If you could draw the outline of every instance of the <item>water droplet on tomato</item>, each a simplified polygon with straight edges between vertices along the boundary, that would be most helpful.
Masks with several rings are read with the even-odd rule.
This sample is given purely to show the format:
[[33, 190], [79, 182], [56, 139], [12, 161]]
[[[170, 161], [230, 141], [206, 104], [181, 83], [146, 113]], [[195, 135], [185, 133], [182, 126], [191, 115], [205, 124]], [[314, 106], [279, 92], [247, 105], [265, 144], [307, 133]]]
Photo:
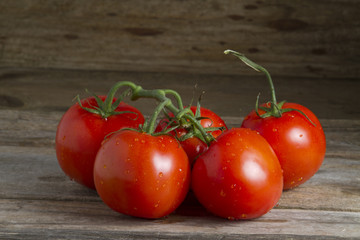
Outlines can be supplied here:
[[159, 174], [159, 177], [163, 177], [163, 173], [161, 171]]
[[233, 189], [236, 187], [236, 184], [233, 184], [230, 186], [232, 190]]
[[245, 214], [241, 214], [241, 218], [246, 218], [248, 216]]
[[299, 136], [300, 138], [303, 137], [303, 134], [300, 134]]
[[104, 169], [108, 167], [106, 166], [105, 164], [103, 167]]
[[141, 140], [141, 143], [145, 143], [145, 140]]
[[105, 183], [102, 181], [100, 181], [100, 184], [103, 185]]
[[228, 142], [227, 141], [226, 145], [229, 146], [232, 144]]
[[156, 208], [160, 205], [158, 203], [153, 206]]
[[298, 180], [299, 182], [303, 180], [303, 177], [300, 177]]
[[137, 138], [134, 139], [135, 143], [136, 142], [140, 140]]
[[226, 218], [229, 220], [232, 221], [236, 220], [235, 219], [235, 217], [230, 216]]
[[222, 189], [220, 192], [220, 196], [223, 197], [227, 196], [226, 195], [226, 194]]
[[179, 172], [182, 172], [182, 169], [180, 167]]
[[277, 132], [279, 130], [277, 128], [273, 128], [272, 130], [273, 132]]

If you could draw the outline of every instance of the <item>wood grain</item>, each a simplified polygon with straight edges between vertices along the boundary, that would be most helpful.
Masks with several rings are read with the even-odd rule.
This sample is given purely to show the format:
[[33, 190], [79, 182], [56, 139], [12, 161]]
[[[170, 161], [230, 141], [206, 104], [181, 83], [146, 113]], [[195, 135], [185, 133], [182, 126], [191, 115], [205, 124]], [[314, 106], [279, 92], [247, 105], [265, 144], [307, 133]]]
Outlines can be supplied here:
[[358, 16], [359, 2], [355, 0], [340, 1], [310, 0], [281, 1], [275, 0], [264, 1], [254, 0], [238, 1], [234, 0], [222, 1], [218, 0], [206, 1], [145, 1], [141, 0], [129, 1], [76, 1], [6, 0], [0, 2], [0, 67], [15, 67], [98, 70], [205, 73], [214, 74], [257, 74], [240, 64], [238, 60], [230, 56], [224, 56], [223, 51], [229, 48], [243, 52], [251, 58], [266, 67], [273, 75], [290, 76], [341, 78], [359, 78], [360, 20]]
[[240, 239], [306, 239], [313, 238], [318, 239], [357, 238], [360, 233], [360, 220], [358, 212], [342, 212], [275, 209], [261, 218], [250, 221], [231, 221], [210, 216], [189, 216], [178, 214], [173, 214], [166, 218], [155, 220], [146, 220], [128, 217], [114, 212], [100, 202], [82, 202], [11, 200], [0, 200], [0, 225], [7, 228], [0, 233], [0, 237], [21, 237], [21, 239], [35, 239], [46, 236], [50, 239], [129, 239]]
[[[168, 88], [179, 92], [183, 99], [184, 104], [195, 103], [202, 92], [206, 92], [202, 98], [202, 106], [209, 108], [221, 116], [242, 117], [246, 115], [254, 108], [256, 97], [261, 92], [260, 101], [265, 102], [270, 100], [269, 88], [265, 76], [261, 74], [254, 76], [224, 75], [176, 73], [135, 72], [60, 70], [42, 69], [0, 68], [0, 109], [7, 109], [40, 111], [44, 112], [53, 111], [65, 112], [73, 103], [75, 96], [79, 94], [82, 98], [90, 95], [85, 92], [85, 88], [98, 94], [107, 94], [111, 86], [119, 81], [131, 81], [140, 85], [147, 89], [162, 88]], [[360, 88], [360, 81], [352, 79], [333, 79], [325, 78], [315, 80], [300, 76], [291, 78], [285, 77], [272, 77], [277, 91], [277, 99], [300, 103], [312, 110], [321, 119], [360, 119], [360, 110], [356, 106], [360, 105], [360, 100], [357, 96]], [[143, 111], [146, 115], [150, 115], [156, 105], [155, 101], [148, 101], [140, 100], [130, 103]]]

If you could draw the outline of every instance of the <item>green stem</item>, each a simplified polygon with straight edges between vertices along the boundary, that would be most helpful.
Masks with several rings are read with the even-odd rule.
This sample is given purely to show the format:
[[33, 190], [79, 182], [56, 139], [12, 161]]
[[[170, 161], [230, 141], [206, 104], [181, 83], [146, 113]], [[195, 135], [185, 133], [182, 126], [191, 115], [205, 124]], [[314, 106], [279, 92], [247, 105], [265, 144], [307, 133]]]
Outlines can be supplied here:
[[247, 65], [259, 72], [263, 72], [266, 76], [269, 84], [270, 85], [271, 97], [272, 98], [271, 103], [271, 109], [274, 115], [280, 117], [281, 115], [281, 111], [275, 106], [277, 103], [276, 97], [275, 90], [271, 76], [269, 72], [263, 67], [255, 63], [246, 57], [242, 54], [232, 50], [225, 50], [224, 52], [225, 54], [229, 54], [229, 53], [237, 57]]
[[[112, 101], [118, 89], [125, 86], [129, 87], [132, 91], [131, 100], [136, 100], [140, 98], [151, 98], [155, 99], [161, 103], [156, 107], [156, 108], [150, 120], [148, 125], [146, 126], [145, 131], [151, 134], [154, 132], [157, 118], [161, 111], [166, 108], [174, 114], [180, 122], [186, 123], [186, 119], [193, 124], [200, 132], [207, 144], [209, 145], [214, 139], [210, 133], [209, 135], [196, 119], [190, 109], [184, 110], [182, 101], [180, 95], [175, 91], [169, 89], [161, 90], [163, 89], [147, 90], [143, 89], [142, 87], [128, 81], [123, 81], [115, 84], [110, 90], [105, 101], [105, 107], [110, 109]], [[166, 96], [166, 94], [170, 94], [174, 97], [177, 102], [178, 108], [172, 103], [171, 99]]]
[[105, 111], [110, 111], [113, 99], [115, 95], [119, 88], [126, 86], [131, 88], [134, 91], [137, 87], [137, 85], [131, 82], [127, 81], [120, 81], [122, 82], [117, 82], [109, 91], [106, 99], [104, 103], [105, 109]]
[[150, 120], [149, 125], [148, 123], [146, 130], [145, 128], [145, 132], [150, 133], [148, 134], [153, 134], [155, 130], [156, 121], [158, 117], [158, 116], [164, 108], [165, 106], [169, 104], [170, 99], [168, 99], [166, 100], [161, 102], [156, 108]]

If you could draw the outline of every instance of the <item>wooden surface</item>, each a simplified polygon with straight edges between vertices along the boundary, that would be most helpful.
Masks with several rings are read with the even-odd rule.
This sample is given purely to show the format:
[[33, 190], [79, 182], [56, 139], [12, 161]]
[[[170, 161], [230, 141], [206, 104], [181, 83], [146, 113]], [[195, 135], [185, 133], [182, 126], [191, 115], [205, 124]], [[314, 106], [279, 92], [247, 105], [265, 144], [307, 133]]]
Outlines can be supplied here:
[[[355, 239], [360, 238], [360, 122], [357, 116], [358, 112], [347, 112], [346, 107], [341, 107], [341, 102], [350, 97], [345, 93], [337, 95], [336, 101], [325, 93], [334, 91], [331, 83], [338, 84], [333, 80], [322, 80], [327, 83], [321, 97], [314, 95], [313, 107], [320, 110], [322, 106], [338, 109], [333, 118], [324, 109], [321, 120], [327, 137], [327, 151], [325, 160], [319, 172], [309, 181], [296, 189], [284, 192], [278, 205], [269, 213], [260, 218], [249, 221], [230, 221], [215, 217], [208, 213], [190, 196], [176, 212], [165, 218], [154, 220], [146, 220], [129, 217], [116, 213], [103, 204], [95, 191], [89, 190], [68, 179], [61, 170], [57, 162], [54, 147], [54, 138], [58, 122], [77, 92], [82, 92], [85, 87], [106, 93], [107, 89], [99, 84], [99, 78], [107, 79], [109, 86], [117, 79], [136, 81], [142, 79], [141, 83], [148, 87], [161, 87], [167, 85], [180, 92], [193, 89], [193, 79], [200, 79], [199, 90], [204, 83], [200, 80], [210, 76], [204, 75], [105, 72], [43, 71], [13, 70], [2, 71], [1, 90], [2, 96], [17, 96], [6, 102], [3, 97], [0, 115], [0, 239], [243, 239], [336, 239], [340, 238]], [[257, 85], [248, 84], [244, 85], [238, 76], [220, 76], [210, 80], [222, 83], [216, 91], [210, 84], [203, 87], [208, 89], [204, 103], [206, 107], [215, 108], [231, 128], [240, 125], [244, 111], [228, 112], [234, 104], [239, 108], [252, 107], [257, 91]], [[146, 109], [152, 106], [148, 101], [133, 102], [141, 109]], [[300, 91], [305, 91], [303, 96], [294, 95], [295, 100], [311, 96], [311, 91], [306, 91], [299, 83]], [[287, 89], [288, 81], [279, 80], [278, 89]], [[349, 81], [349, 91], [359, 86], [357, 81]], [[214, 96], [225, 98], [224, 102], [214, 101]], [[261, 81], [258, 77], [253, 78], [245, 77], [251, 82]], [[192, 94], [187, 92], [185, 98], [190, 99]], [[232, 96], [232, 101], [225, 97], [228, 93]], [[239, 106], [235, 102], [242, 102]]]
[[[360, 21], [359, 14], [360, 4], [358, 0], [316, 0], [294, 0], [290, 1], [268, 0], [220, 0], [168, 1], [158, 0], [147, 1], [141, 0], [113, 1], [81, 0], [48, 1], [35, 0], [1, 0], [0, 5], [0, 66], [13, 67], [101, 70], [113, 70], [151, 72], [180, 72], [221, 74], [225, 73], [242, 74], [245, 68], [232, 58], [223, 54], [224, 50], [228, 48], [243, 52], [253, 59], [270, 68], [273, 75], [338, 78], [357, 78], [359, 74], [360, 32]], [[249, 70], [249, 74], [256, 74]]]

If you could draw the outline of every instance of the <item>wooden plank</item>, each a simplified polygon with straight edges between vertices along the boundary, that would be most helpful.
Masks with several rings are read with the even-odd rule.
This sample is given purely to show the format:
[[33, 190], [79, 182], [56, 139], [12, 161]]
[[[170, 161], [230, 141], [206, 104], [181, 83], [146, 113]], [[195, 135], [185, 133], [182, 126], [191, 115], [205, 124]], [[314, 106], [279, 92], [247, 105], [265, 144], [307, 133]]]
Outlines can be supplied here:
[[38, 239], [46, 236], [47, 239], [99, 239], [124, 239], [128, 238], [135, 239], [244, 239], [307, 239], [312, 238], [321, 239], [354, 238], [360, 237], [360, 212], [353, 212], [314, 211], [300, 210], [275, 209], [262, 217], [251, 221], [232, 221], [210, 216], [190, 216], [179, 213], [173, 214], [168, 217], [156, 220], [147, 220], [129, 217], [114, 212], [100, 202], [93, 202], [13, 200], [0, 199], [0, 225], [3, 230], [0, 233], [0, 238], [13, 239]]
[[[142, 72], [87, 71], [45, 70], [23, 69], [16, 68], [12, 69], [0, 69], [0, 109], [8, 109], [40, 111], [46, 112], [51, 111], [65, 112], [73, 103], [74, 98], [78, 93], [83, 97], [87, 96], [85, 89], [101, 94], [106, 94], [112, 85], [119, 81], [132, 81], [148, 89], [161, 88], [168, 88], [178, 91], [183, 98], [184, 104], [189, 104], [193, 98], [195, 103], [201, 93], [205, 91], [202, 101], [203, 106], [211, 109], [221, 116], [238, 117], [245, 116], [254, 108], [256, 97], [261, 92], [260, 102], [270, 100], [268, 84], [264, 75], [260, 74], [256, 77], [229, 75], [160, 73]], [[277, 92], [277, 99], [300, 103], [309, 108], [320, 118], [327, 119], [360, 119], [360, 111], [352, 106], [360, 105], [360, 99], [356, 97], [360, 88], [360, 81], [348, 79], [330, 79], [326, 78], [315, 80], [298, 76], [300, 77], [293, 78], [278, 77], [273, 79]], [[155, 106], [155, 101], [139, 100], [131, 103], [147, 115], [151, 114]], [[194, 93], [194, 85], [197, 85], [197, 89]]]
[[[57, 123], [61, 116], [59, 112], [40, 113], [23, 111], [0, 110], [0, 161], [1, 165], [0, 174], [4, 179], [0, 184], [2, 190], [0, 194], [1, 198], [47, 199], [99, 201], [95, 193], [82, 187], [66, 178], [58, 165], [53, 147]], [[359, 137], [360, 120], [323, 120], [328, 143], [327, 155], [319, 172], [307, 183], [291, 191], [285, 191], [278, 207], [283, 208], [312, 209], [351, 211], [360, 211], [360, 179], [358, 175], [360, 168], [360, 141]], [[230, 127], [238, 125], [240, 118], [224, 117]]]
[[[228, 48], [241, 51], [268, 68], [273, 75], [340, 78], [358, 78], [359, 74], [358, 59], [360, 34], [358, 12], [359, 2], [355, 0], [312, 1], [297, 0], [284, 2], [275, 0], [264, 1], [254, 0], [237, 1], [231, 0], [225, 2], [220, 0], [208, 1], [143, 1], [139, 0], [131, 1], [65, 1], [60, 2], [35, 0], [22, 0], [18, 1], [6, 0], [0, 2], [0, 67], [18, 67], [70, 69], [175, 72], [222, 74], [243, 74], [245, 67], [241, 67], [238, 61], [232, 57], [224, 56], [223, 51]], [[247, 73], [254, 75], [253, 71], [246, 69]]]

